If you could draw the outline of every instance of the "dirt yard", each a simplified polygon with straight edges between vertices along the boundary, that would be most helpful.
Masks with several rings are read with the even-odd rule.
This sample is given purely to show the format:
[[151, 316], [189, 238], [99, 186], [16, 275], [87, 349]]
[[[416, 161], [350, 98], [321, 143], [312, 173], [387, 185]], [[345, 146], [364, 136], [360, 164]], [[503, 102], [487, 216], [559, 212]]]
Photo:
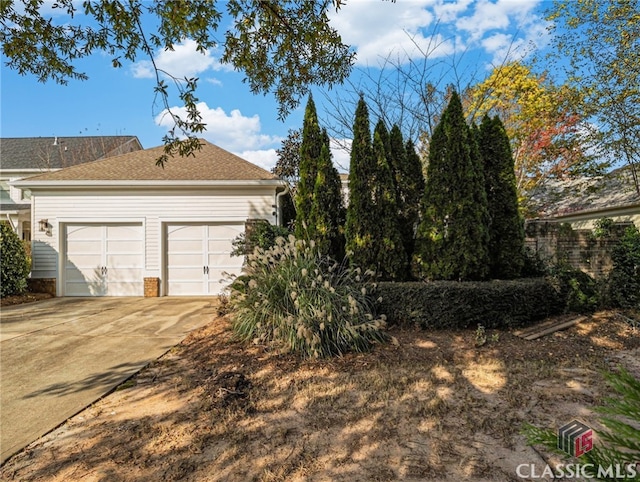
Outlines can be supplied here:
[[347, 481], [434, 480], [515, 481], [518, 464], [544, 464], [555, 457], [539, 448], [528, 447], [520, 431], [524, 423], [554, 428], [575, 418], [598, 428], [592, 410], [610, 394], [599, 371], [622, 364], [640, 377], [640, 332], [621, 320], [619, 314], [602, 312], [573, 327], [533, 341], [525, 341], [506, 331], [489, 331], [487, 344], [476, 347], [476, 331], [434, 332], [395, 328], [389, 330], [399, 343], [379, 346], [373, 352], [328, 360], [304, 361], [257, 346], [247, 347], [232, 341], [228, 321], [219, 317], [115, 391], [8, 461], [1, 470], [1, 480], [44, 481]]

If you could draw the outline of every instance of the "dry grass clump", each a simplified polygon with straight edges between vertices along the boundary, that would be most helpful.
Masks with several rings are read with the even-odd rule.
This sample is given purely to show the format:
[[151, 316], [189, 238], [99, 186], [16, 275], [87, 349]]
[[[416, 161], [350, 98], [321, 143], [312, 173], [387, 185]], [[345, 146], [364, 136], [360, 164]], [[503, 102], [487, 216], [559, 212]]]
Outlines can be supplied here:
[[306, 357], [323, 357], [342, 354], [350, 351], [361, 352], [368, 350], [373, 343], [385, 341], [389, 338], [383, 330], [386, 324], [384, 315], [375, 314], [375, 304], [371, 294], [372, 285], [368, 280], [374, 274], [369, 272], [363, 274], [359, 268], [353, 268], [340, 264], [320, 255], [313, 242], [298, 240], [291, 235], [288, 240], [277, 238], [275, 247], [265, 250], [258, 248], [248, 257], [244, 275], [236, 280], [231, 287], [230, 306], [234, 332], [240, 339], [273, 345]]

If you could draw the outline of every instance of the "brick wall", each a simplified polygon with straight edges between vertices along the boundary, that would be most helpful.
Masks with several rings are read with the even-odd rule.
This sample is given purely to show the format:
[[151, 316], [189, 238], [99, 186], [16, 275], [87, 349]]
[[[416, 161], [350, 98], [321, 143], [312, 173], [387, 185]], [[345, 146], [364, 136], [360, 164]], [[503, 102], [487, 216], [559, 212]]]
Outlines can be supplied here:
[[160, 279], [155, 277], [144, 277], [144, 297], [158, 297], [159, 295]]
[[27, 281], [29, 291], [36, 293], [47, 293], [53, 296], [57, 296], [56, 289], [56, 278], [28, 278]]
[[612, 268], [611, 249], [617, 242], [629, 223], [616, 224], [612, 227], [610, 236], [602, 237], [595, 237], [593, 230], [583, 229], [574, 230], [567, 224], [548, 221], [527, 221], [525, 228], [526, 235], [525, 246], [537, 254], [544, 261], [548, 263], [556, 263], [560, 261], [566, 261], [572, 266], [581, 270], [593, 277], [599, 278], [607, 275]]

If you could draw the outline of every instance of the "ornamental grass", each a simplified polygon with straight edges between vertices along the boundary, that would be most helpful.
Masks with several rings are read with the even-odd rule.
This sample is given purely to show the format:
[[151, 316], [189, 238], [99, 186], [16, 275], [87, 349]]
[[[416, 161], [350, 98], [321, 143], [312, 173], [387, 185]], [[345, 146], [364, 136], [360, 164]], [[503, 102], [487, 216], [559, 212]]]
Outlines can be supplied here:
[[256, 248], [252, 254], [248, 256], [243, 275], [237, 278], [230, 287], [231, 318], [235, 335], [243, 340], [275, 347], [307, 357], [326, 357], [343, 354], [350, 351], [361, 352], [369, 350], [373, 344], [391, 339], [384, 330], [386, 326], [385, 316], [375, 314], [376, 301], [373, 297], [373, 273], [338, 263], [319, 254], [313, 241], [307, 242], [290, 235], [288, 239], [280, 237], [276, 241], [276, 245], [269, 249]]

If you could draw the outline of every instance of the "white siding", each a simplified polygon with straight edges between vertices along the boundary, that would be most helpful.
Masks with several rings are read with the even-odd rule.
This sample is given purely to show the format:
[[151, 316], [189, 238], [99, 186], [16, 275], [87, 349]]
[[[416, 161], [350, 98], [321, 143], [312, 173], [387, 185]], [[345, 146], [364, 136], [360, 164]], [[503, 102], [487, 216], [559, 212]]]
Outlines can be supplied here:
[[[34, 190], [33, 217], [36, 227], [33, 231], [33, 265], [32, 278], [57, 278], [60, 249], [60, 234], [65, 223], [142, 222], [145, 230], [144, 256], [145, 262], [145, 276], [162, 277], [163, 222], [188, 222], [225, 221], [242, 222], [250, 218], [262, 218], [274, 223], [275, 187], [250, 186], [242, 188], [174, 189], [146, 191], [136, 190], [88, 190], [69, 192]], [[50, 235], [37, 229], [39, 219], [47, 219], [51, 227]]]
[[145, 249], [145, 268], [147, 272], [146, 276], [153, 276], [153, 272], [157, 272], [160, 268], [160, 260], [159, 251], [163, 246], [158, 247], [157, 243], [161, 236], [161, 230], [160, 228], [161, 224], [159, 216], [146, 216]]

